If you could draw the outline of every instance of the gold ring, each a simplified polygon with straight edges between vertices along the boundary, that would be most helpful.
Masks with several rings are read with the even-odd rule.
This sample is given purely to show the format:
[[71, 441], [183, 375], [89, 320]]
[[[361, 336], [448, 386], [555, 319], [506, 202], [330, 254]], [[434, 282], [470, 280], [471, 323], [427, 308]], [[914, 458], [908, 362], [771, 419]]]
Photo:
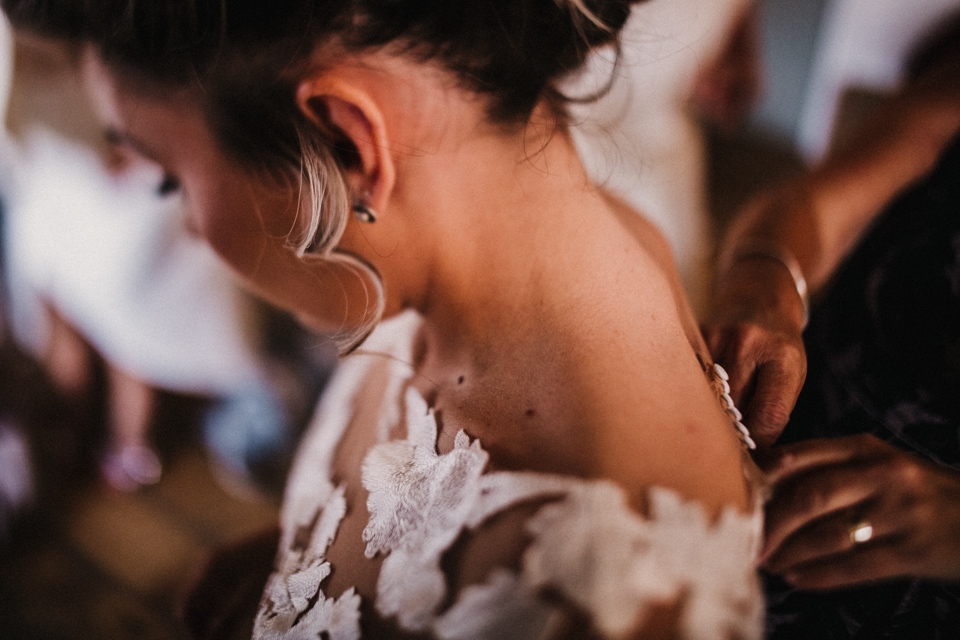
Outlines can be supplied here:
[[854, 544], [861, 544], [867, 542], [872, 539], [874, 532], [873, 526], [868, 521], [860, 521], [851, 526], [849, 533], [850, 541]]

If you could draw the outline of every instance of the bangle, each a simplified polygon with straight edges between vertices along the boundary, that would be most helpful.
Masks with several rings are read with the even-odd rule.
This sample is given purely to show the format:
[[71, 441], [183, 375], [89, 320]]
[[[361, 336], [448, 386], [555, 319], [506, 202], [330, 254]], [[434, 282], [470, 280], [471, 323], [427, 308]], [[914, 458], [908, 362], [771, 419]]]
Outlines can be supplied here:
[[786, 268], [793, 280], [797, 292], [800, 297], [802, 305], [802, 324], [801, 329], [805, 329], [809, 320], [810, 308], [808, 286], [799, 263], [793, 254], [780, 246], [771, 243], [755, 242], [737, 248], [727, 262], [727, 268], [742, 260], [758, 258], [765, 258], [777, 262]]

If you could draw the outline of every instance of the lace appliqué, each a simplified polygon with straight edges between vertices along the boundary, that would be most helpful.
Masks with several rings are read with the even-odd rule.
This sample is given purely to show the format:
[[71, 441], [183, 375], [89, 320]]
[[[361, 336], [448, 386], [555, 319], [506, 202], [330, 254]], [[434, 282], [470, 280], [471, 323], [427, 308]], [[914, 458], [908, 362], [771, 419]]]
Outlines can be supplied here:
[[330, 564], [322, 559], [346, 511], [342, 485], [334, 490], [313, 526], [310, 542], [301, 547], [294, 543], [294, 549], [284, 558], [281, 569], [269, 578], [255, 625], [254, 637], [264, 640], [316, 640], [318, 629], [326, 630], [329, 640], [356, 640], [360, 639], [359, 620], [360, 598], [352, 588], [336, 599], [324, 597], [319, 585], [331, 572]]
[[[675, 492], [663, 488], [650, 490], [650, 518], [643, 518], [629, 507], [624, 490], [609, 481], [588, 481], [544, 474], [503, 472], [483, 473], [488, 457], [478, 443], [459, 431], [452, 451], [442, 456], [435, 452], [437, 424], [421, 397], [411, 390], [407, 396], [411, 441], [382, 444], [372, 449], [364, 464], [363, 482], [369, 493], [370, 521], [364, 533], [368, 556], [386, 552], [378, 583], [377, 611], [384, 616], [395, 616], [404, 628], [419, 631], [430, 629], [440, 638], [538, 638], [549, 624], [554, 611], [536, 596], [547, 589], [558, 592], [592, 617], [595, 627], [607, 637], [622, 637], [636, 627], [650, 606], [684, 597], [680, 626], [683, 637], [759, 637], [762, 608], [753, 567], [760, 535], [758, 518], [743, 517], [730, 508], [712, 526], [699, 503], [683, 502]], [[556, 497], [538, 510], [525, 526], [533, 540], [523, 555], [521, 571], [517, 576], [498, 568], [486, 584], [465, 589], [451, 609], [439, 616], [437, 610], [445, 597], [445, 578], [440, 566], [441, 557], [464, 529], [474, 528], [493, 515], [526, 499]]]
[[533, 588], [553, 587], [591, 615], [596, 628], [608, 637], [621, 637], [631, 632], [651, 605], [670, 602], [682, 595], [680, 638], [760, 637], [763, 609], [753, 568], [761, 533], [759, 517], [747, 518], [728, 508], [713, 525], [699, 503], [683, 501], [675, 491], [653, 487], [648, 493], [650, 515], [645, 519], [629, 508], [624, 490], [607, 480], [585, 483], [561, 501], [543, 506], [526, 526], [535, 539], [523, 558], [523, 575]]
[[[428, 632], [443, 640], [516, 640], [545, 637], [564, 614], [555, 601], [540, 597], [547, 590], [590, 615], [595, 629], [608, 638], [624, 637], [640, 623], [652, 606], [682, 598], [678, 635], [684, 638], [761, 637], [763, 604], [754, 564], [761, 535], [761, 511], [743, 517], [730, 508], [712, 525], [701, 507], [664, 488], [649, 490], [649, 517], [644, 518], [629, 507], [625, 492], [612, 482], [526, 472], [484, 472], [489, 455], [462, 431], [456, 435], [453, 450], [440, 456], [436, 451], [437, 423], [423, 398], [410, 388], [405, 395], [407, 439], [374, 445], [363, 460], [362, 481], [368, 492], [369, 521], [363, 535], [368, 557], [384, 554], [377, 586], [376, 610], [408, 630]], [[320, 585], [331, 569], [324, 556], [345, 511], [342, 487], [334, 487], [329, 480], [330, 459], [348, 420], [346, 416], [366, 368], [357, 367], [338, 373], [342, 383], [328, 393], [338, 400], [321, 410], [316, 423], [323, 426], [305, 440], [285, 503], [280, 565], [269, 581], [255, 627], [254, 638], [316, 638], [323, 630], [331, 640], [354, 640], [360, 637], [359, 616], [360, 598], [352, 589], [336, 599], [326, 599]], [[509, 507], [532, 499], [549, 499], [525, 525], [531, 539], [517, 572], [495, 567], [486, 582], [463, 589], [449, 610], [440, 610], [447, 597], [441, 558], [459, 536]], [[386, 398], [395, 419], [399, 418], [397, 394]]]
[[[335, 487], [331, 481], [332, 457], [350, 421], [353, 402], [372, 363], [382, 358], [354, 358], [342, 365], [328, 388], [308, 431], [301, 444], [290, 476], [281, 514], [281, 537], [278, 566], [267, 582], [255, 623], [253, 637], [259, 640], [315, 638], [324, 630], [329, 640], [358, 640], [361, 636], [359, 621], [360, 596], [351, 588], [336, 599], [325, 597], [320, 586], [332, 569], [324, 557], [347, 510], [343, 486]], [[411, 361], [412, 339], [396, 341], [389, 328], [398, 329], [400, 334], [412, 336], [418, 322], [416, 315], [406, 314], [383, 326], [387, 331], [374, 332], [367, 341], [367, 349], [382, 353], [390, 364], [389, 377], [390, 381], [382, 402], [381, 418], [377, 426], [378, 437], [385, 440], [391, 424], [399, 420], [399, 409], [395, 401], [410, 373], [407, 363]]]
[[370, 519], [363, 533], [368, 558], [382, 552], [388, 554], [381, 567], [377, 588], [377, 610], [385, 616], [396, 616], [401, 626], [414, 630], [424, 630], [432, 621], [434, 611], [446, 594], [445, 578], [440, 566], [441, 556], [455, 540], [464, 526], [475, 496], [479, 491], [479, 481], [488, 457], [476, 441], [471, 445], [462, 431], [456, 435], [454, 449], [446, 455], [438, 456], [433, 448], [407, 441], [397, 441], [379, 445], [370, 451], [363, 464], [363, 484], [370, 494], [367, 503]]

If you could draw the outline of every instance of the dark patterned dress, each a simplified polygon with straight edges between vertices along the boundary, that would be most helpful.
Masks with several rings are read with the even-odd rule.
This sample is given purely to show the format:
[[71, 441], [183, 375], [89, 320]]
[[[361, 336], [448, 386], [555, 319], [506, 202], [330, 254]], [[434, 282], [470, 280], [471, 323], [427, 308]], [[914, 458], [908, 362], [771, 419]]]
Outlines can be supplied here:
[[[779, 442], [868, 433], [932, 461], [960, 470], [960, 139], [958, 135], [942, 155], [934, 171], [902, 192], [881, 214], [839, 270], [814, 311], [804, 337], [808, 356], [808, 377], [790, 421]], [[825, 593], [797, 591], [774, 576], [765, 576], [768, 599], [768, 633], [773, 639], [892, 638], [960, 638], [960, 584], [903, 579]]]

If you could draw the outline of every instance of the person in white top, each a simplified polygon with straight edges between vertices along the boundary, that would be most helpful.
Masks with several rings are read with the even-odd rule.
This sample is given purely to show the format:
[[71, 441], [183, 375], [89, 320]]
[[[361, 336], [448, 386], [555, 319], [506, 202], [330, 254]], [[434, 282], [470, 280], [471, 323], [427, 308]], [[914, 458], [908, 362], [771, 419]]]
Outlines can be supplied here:
[[[291, 424], [269, 371], [285, 366], [271, 362], [264, 349], [261, 311], [211, 249], [186, 228], [179, 191], [158, 165], [133, 155], [104, 137], [94, 112], [96, 100], [84, 87], [75, 55], [59, 44], [21, 37], [10, 43], [11, 95], [1, 103], [10, 110], [3, 132], [4, 270], [9, 337], [39, 360], [82, 417], [96, 401], [94, 377], [98, 361], [106, 371], [108, 437], [100, 464], [105, 480], [116, 489], [131, 490], [158, 480], [162, 466], [153, 448], [151, 431], [161, 391], [215, 399], [217, 403], [205, 422], [207, 435], [221, 470], [231, 472], [238, 482], [247, 471], [240, 450], [257, 438], [264, 449], [289, 447]], [[247, 426], [243, 412], [258, 411], [259, 426]]]
[[707, 200], [706, 146], [701, 118], [725, 129], [735, 129], [753, 101], [759, 85], [758, 55], [755, 49], [753, 0], [653, 0], [635, 6], [621, 35], [618, 54], [610, 48], [594, 52], [582, 71], [565, 83], [563, 91], [574, 98], [599, 94], [597, 99], [571, 105], [572, 135], [591, 179], [625, 201], [652, 222], [665, 237], [671, 248], [686, 292], [698, 317], [703, 317], [712, 276], [711, 262], [714, 251], [714, 228]]

